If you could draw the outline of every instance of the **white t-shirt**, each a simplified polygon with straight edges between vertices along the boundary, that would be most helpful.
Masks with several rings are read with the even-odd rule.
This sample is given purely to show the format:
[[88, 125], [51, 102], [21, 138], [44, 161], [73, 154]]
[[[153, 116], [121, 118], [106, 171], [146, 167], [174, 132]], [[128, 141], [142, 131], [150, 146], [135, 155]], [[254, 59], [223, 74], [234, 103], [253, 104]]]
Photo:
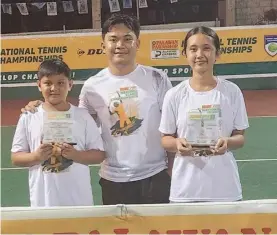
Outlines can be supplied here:
[[96, 75], [88, 79], [83, 86], [80, 96], [80, 101], [79, 106], [89, 109], [90, 114], [96, 114], [101, 123], [102, 136], [107, 157], [101, 165], [100, 174], [101, 177], [114, 182], [124, 182], [140, 180], [153, 176], [166, 168], [166, 151], [162, 148], [160, 139], [161, 135], [158, 129], [160, 121], [162, 104], [165, 94], [172, 86], [166, 74], [159, 70], [146, 66], [138, 65], [134, 71], [124, 76], [116, 76], [110, 73], [108, 68], [101, 71]]
[[[85, 165], [73, 162], [69, 162], [64, 159], [63, 166], [65, 169], [57, 173], [47, 172], [43, 164], [34, 166], [29, 168], [29, 184], [30, 202], [32, 207], [68, 206], [89, 206], [93, 205], [93, 200], [89, 167]], [[43, 118], [44, 110], [41, 104], [38, 108], [38, 112], [22, 114], [18, 122], [13, 140], [11, 152], [34, 152], [40, 145], [42, 139], [43, 127]], [[74, 147], [78, 150], [88, 150], [95, 149], [103, 151], [103, 143], [98, 129], [95, 122], [86, 110], [71, 105], [69, 111], [73, 118], [73, 125], [72, 129], [74, 142], [78, 144]]]
[[[215, 136], [229, 137], [234, 129], [243, 130], [249, 127], [248, 120], [243, 96], [237, 85], [226, 80], [218, 80], [217, 85], [213, 90], [205, 92], [197, 92], [192, 89], [188, 79], [167, 92], [164, 101], [161, 122], [159, 130], [165, 134], [172, 134], [177, 133], [178, 138], [183, 138], [195, 140], [195, 127], [198, 128], [197, 124], [201, 123], [201, 120], [208, 121], [211, 126], [216, 125], [218, 132], [214, 132]], [[170, 201], [175, 202], [200, 201], [234, 201], [242, 198], [242, 192], [237, 165], [232, 152], [228, 151], [224, 155], [205, 157], [184, 157], [177, 154], [173, 165], [172, 180], [170, 196]], [[201, 115], [197, 115], [196, 110], [202, 111], [202, 120]]]

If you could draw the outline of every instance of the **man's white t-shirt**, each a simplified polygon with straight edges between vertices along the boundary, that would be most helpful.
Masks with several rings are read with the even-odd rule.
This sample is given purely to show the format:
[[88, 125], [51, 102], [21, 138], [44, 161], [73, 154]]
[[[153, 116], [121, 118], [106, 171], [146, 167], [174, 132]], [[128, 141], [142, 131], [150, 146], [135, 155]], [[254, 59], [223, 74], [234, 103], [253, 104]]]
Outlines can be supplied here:
[[[30, 202], [32, 207], [70, 206], [89, 206], [93, 205], [93, 198], [91, 184], [90, 171], [88, 166], [74, 162], [68, 163], [65, 158], [64, 167], [65, 169], [57, 173], [46, 171], [42, 165], [36, 165], [29, 168], [29, 184]], [[18, 122], [13, 140], [11, 152], [33, 152], [37, 150], [41, 143], [43, 132], [43, 120], [44, 110], [41, 104], [38, 108], [38, 112], [22, 114]], [[72, 130], [74, 142], [78, 144], [74, 147], [78, 150], [90, 150], [94, 149], [103, 151], [103, 143], [98, 129], [95, 122], [86, 110], [71, 105], [69, 111], [73, 118], [73, 125]]]
[[166, 168], [167, 160], [165, 151], [161, 145], [159, 127], [162, 105], [165, 94], [172, 86], [166, 74], [159, 70], [146, 66], [138, 65], [134, 71], [124, 76], [116, 76], [110, 73], [108, 68], [101, 71], [96, 75], [88, 79], [83, 86], [80, 96], [79, 106], [88, 109], [90, 114], [97, 114], [99, 120], [101, 125], [102, 136], [107, 157], [101, 165], [100, 176], [105, 179], [115, 182], [124, 182], [140, 180], [153, 176]]
[[[215, 133], [216, 138], [223, 137], [229, 137], [233, 130], [243, 130], [249, 127], [247, 114], [243, 96], [237, 85], [226, 80], [218, 80], [217, 85], [214, 89], [206, 92], [197, 92], [190, 87], [189, 80], [186, 80], [167, 92], [164, 100], [162, 116], [159, 130], [164, 134], [173, 134], [177, 133], [177, 138], [185, 138], [196, 142], [196, 133], [197, 128], [201, 127], [201, 121], [209, 121], [210, 126], [217, 126]], [[170, 197], [170, 201], [175, 202], [202, 201], [234, 201], [242, 199], [242, 193], [237, 164], [231, 151], [227, 151], [224, 155], [204, 157], [186, 157], [176, 154], [172, 174], [172, 179]], [[203, 113], [197, 115], [197, 110]]]

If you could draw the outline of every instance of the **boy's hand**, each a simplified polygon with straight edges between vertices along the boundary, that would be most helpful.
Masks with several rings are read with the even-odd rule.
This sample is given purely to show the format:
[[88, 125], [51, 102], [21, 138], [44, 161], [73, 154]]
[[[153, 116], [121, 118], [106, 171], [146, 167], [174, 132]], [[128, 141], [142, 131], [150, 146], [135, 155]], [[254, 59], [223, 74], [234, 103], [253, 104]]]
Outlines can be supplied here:
[[50, 144], [46, 143], [48, 144], [41, 144], [37, 150], [35, 152], [35, 156], [36, 160], [40, 161], [41, 162], [42, 162], [48, 159], [52, 156], [52, 151], [53, 147], [52, 144], [48, 143]]
[[40, 104], [44, 103], [42, 101], [38, 100], [34, 101], [30, 101], [25, 107], [21, 109], [21, 112], [24, 113], [30, 111], [28, 112], [35, 113], [37, 111], [36, 106], [37, 108]]
[[65, 143], [61, 144], [56, 145], [61, 148], [61, 155], [66, 158], [72, 160], [74, 160], [78, 154], [78, 150], [77, 150], [73, 147], [75, 146]]

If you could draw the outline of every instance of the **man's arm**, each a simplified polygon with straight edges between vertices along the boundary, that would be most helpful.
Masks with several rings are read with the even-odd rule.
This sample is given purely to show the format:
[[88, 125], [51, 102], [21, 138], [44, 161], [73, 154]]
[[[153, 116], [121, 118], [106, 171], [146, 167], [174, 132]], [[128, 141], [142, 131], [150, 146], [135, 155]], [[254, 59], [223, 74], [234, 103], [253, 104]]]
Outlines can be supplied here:
[[73, 160], [82, 164], [87, 164], [85, 165], [92, 164], [97, 164], [102, 162], [105, 158], [105, 154], [104, 150], [103, 143], [99, 130], [97, 127], [96, 122], [92, 119], [90, 118], [88, 114], [85, 115], [87, 115], [86, 120], [86, 131], [85, 135], [86, 137], [86, 141], [85, 150], [83, 151], [78, 151], [78, 152]]
[[100, 122], [98, 118], [98, 116], [96, 112], [92, 106], [90, 101], [88, 91], [86, 87], [86, 84], [84, 84], [81, 90], [81, 92], [79, 96], [79, 104], [78, 106], [87, 110], [91, 116], [92, 116], [98, 127], [100, 126]]
[[175, 158], [175, 153], [173, 153], [167, 152], [168, 163], [168, 167], [167, 171], [170, 176], [172, 176], [172, 171]]
[[34, 101], [30, 101], [25, 107], [21, 109], [21, 113], [25, 113], [29, 111], [29, 112], [34, 113], [37, 111], [37, 107], [43, 103], [44, 102], [40, 100], [36, 100]]
[[98, 118], [97, 114], [91, 114], [91, 116], [97, 124], [98, 126], [98, 120], [97, 122]]
[[172, 88], [172, 85], [166, 73], [162, 72], [161, 77], [161, 81], [158, 86], [158, 100], [161, 111], [162, 110], [165, 94], [168, 93], [166, 92]]

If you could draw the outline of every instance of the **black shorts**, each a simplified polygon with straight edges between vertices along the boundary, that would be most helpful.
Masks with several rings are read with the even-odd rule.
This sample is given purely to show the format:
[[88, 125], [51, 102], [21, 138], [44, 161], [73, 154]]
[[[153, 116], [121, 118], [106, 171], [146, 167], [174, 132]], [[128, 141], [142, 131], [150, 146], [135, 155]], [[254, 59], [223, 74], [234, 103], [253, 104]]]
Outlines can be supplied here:
[[170, 187], [171, 179], [166, 170], [164, 170], [159, 173], [151, 177], [137, 181], [125, 182], [115, 182], [111, 181], [101, 178], [99, 182], [102, 189], [102, 195], [103, 205], [129, 204], [150, 204], [165, 203], [169, 203], [169, 199]]

